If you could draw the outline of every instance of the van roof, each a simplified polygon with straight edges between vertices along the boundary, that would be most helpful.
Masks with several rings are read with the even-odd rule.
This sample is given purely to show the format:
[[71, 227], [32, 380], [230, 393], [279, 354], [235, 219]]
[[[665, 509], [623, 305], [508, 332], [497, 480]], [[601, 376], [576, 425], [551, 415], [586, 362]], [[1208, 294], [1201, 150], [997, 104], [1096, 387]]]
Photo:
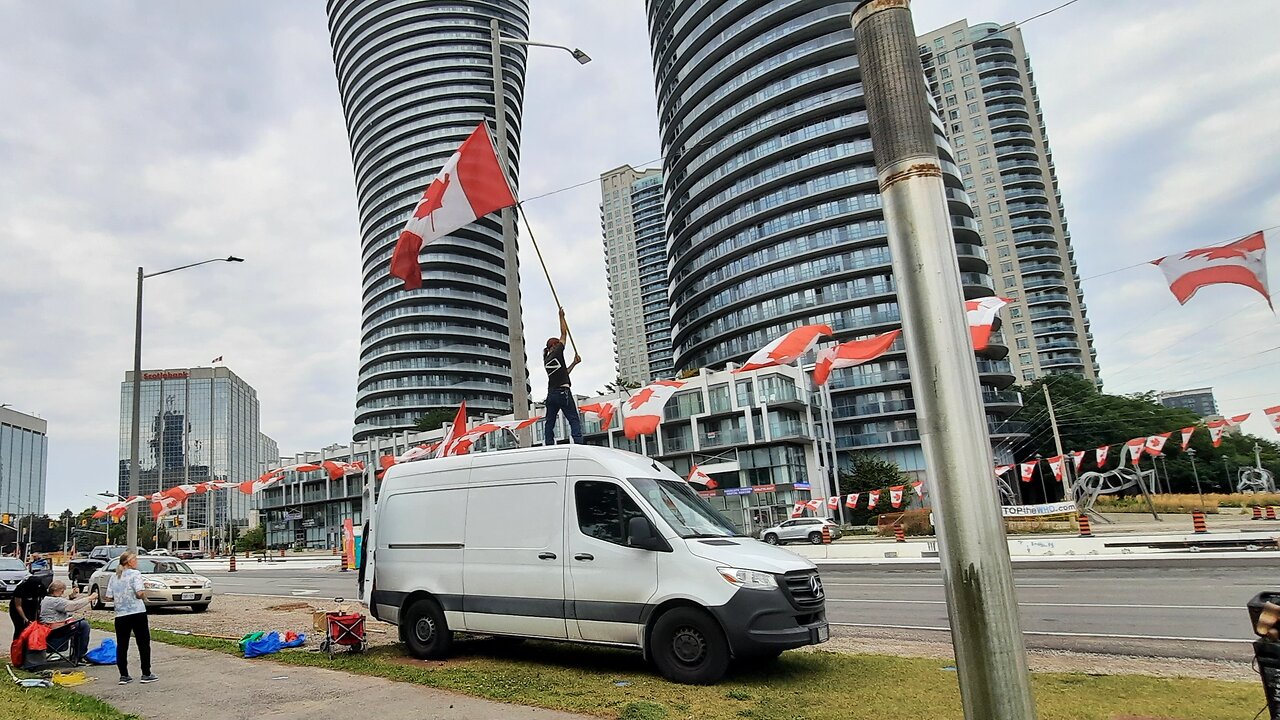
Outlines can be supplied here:
[[495, 451], [443, 458], [436, 458], [395, 465], [388, 469], [382, 484], [383, 491], [394, 485], [399, 486], [404, 478], [427, 480], [425, 476], [440, 475], [442, 480], [456, 471], [479, 468], [497, 468], [515, 465], [564, 462], [566, 474], [570, 476], [599, 475], [624, 477], [631, 476], [663, 476], [679, 479], [678, 475], [665, 466], [645, 456], [618, 449], [582, 444], [568, 444]]

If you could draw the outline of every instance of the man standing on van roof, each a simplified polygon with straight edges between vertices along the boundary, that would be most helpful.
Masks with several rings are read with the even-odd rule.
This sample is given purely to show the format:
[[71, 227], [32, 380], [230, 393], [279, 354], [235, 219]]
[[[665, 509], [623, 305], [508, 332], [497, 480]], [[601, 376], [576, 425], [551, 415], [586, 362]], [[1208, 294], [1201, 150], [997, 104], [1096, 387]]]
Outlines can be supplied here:
[[583, 439], [576, 401], [571, 388], [570, 373], [582, 360], [576, 352], [573, 362], [566, 366], [564, 356], [565, 341], [568, 334], [568, 327], [563, 308], [559, 308], [560, 336], [549, 338], [544, 349], [544, 366], [548, 375], [548, 392], [545, 404], [546, 411], [544, 421], [544, 443], [548, 446], [555, 445], [555, 427], [558, 413], [563, 414], [568, 422], [573, 443], [582, 445]]

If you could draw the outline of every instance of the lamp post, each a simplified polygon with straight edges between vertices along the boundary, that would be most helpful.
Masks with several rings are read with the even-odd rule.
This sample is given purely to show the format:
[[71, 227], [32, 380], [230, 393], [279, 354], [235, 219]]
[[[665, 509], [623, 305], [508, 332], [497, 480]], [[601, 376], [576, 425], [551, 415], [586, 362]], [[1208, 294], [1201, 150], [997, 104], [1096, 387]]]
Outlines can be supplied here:
[[1043, 498], [1042, 502], [1048, 503], [1049, 499], [1046, 482], [1045, 482], [1042, 464], [1043, 457], [1041, 453], [1037, 453], [1033, 456], [1036, 462], [1036, 470], [1040, 483]]
[[1196, 452], [1193, 448], [1189, 448], [1186, 452], [1191, 461], [1197, 492], [1199, 496], [1200, 509], [1203, 513], [1204, 505], [1203, 496], [1200, 483], [1198, 476], [1198, 472], [1195, 459], [1196, 457]]
[[[152, 273], [146, 273], [141, 265], [137, 270], [137, 291], [135, 325], [134, 364], [132, 381], [130, 462], [129, 483], [129, 496], [137, 496], [140, 477], [140, 405], [143, 283], [144, 279], [174, 272], [214, 262], [243, 262], [243, 258], [229, 256], [225, 258], [216, 258], [176, 267]], [[136, 505], [130, 505], [127, 509], [127, 536], [126, 543], [130, 552], [137, 553], [137, 541], [138, 519]]]
[[[515, 235], [515, 209], [509, 206], [501, 211], [504, 257], [510, 359], [513, 381], [513, 417], [517, 420], [526, 420], [529, 416], [529, 399], [518, 269], [518, 251]], [[581, 65], [590, 62], [591, 58], [581, 50], [560, 45], [523, 40], [501, 35], [498, 19], [492, 19], [491, 24], [491, 59], [493, 75], [497, 151], [500, 165], [507, 178], [511, 176], [508, 149], [507, 123], [505, 113], [505, 90], [501, 54], [501, 44], [558, 48], [570, 53]], [[527, 427], [517, 431], [518, 447], [530, 446], [530, 435]]]

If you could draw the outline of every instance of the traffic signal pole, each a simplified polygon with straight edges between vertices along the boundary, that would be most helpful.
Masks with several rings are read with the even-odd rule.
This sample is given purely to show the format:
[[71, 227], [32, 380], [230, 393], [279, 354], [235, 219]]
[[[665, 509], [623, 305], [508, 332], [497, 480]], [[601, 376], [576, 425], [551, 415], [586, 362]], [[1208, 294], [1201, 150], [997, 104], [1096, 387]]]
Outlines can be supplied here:
[[1033, 720], [1035, 715], [1006, 539], [992, 470], [993, 458], [965, 313], [957, 259], [937, 149], [937, 143], [909, 0], [862, 0], [851, 15], [882, 199], [921, 440], [925, 457], [964, 717], [968, 720]]

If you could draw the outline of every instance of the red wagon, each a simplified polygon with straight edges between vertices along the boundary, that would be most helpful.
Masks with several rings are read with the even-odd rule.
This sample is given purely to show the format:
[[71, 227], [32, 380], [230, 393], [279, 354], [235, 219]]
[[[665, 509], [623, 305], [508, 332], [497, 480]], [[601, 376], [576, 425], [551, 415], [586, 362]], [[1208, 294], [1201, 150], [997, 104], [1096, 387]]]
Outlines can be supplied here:
[[[367, 646], [364, 614], [339, 611], [326, 613], [326, 634], [320, 648], [322, 652], [326, 652], [332, 658], [336, 649], [341, 646], [347, 646], [350, 652], [362, 652]], [[341, 598], [336, 601], [342, 603]]]

